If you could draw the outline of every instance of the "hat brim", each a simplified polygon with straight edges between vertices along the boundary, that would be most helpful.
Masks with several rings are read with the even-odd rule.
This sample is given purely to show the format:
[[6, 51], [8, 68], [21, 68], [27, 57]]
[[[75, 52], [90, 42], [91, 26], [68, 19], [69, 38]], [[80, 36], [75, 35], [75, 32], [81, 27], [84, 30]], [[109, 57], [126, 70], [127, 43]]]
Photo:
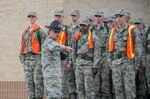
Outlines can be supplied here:
[[122, 14], [118, 14], [120, 13], [114, 15], [116, 16], [120, 15], [118, 16], [125, 16]]
[[29, 15], [26, 17], [28, 17], [32, 16], [37, 17], [36, 15]]
[[84, 23], [79, 23], [79, 25], [87, 25], [85, 26], [89, 25]]
[[47, 28], [47, 29], [56, 31], [61, 32], [62, 30], [60, 28], [60, 30], [53, 28], [48, 25], [46, 25], [45, 28]]
[[75, 14], [71, 14], [71, 16], [80, 16], [76, 14]]

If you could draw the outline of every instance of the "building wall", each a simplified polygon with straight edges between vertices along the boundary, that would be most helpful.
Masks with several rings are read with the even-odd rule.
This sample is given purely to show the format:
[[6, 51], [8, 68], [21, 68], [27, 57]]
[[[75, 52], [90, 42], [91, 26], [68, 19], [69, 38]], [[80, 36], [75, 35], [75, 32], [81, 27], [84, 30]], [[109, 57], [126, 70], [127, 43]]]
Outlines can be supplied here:
[[21, 37], [23, 30], [29, 25], [26, 17], [28, 12], [32, 11], [36, 11], [38, 14], [39, 19], [38, 22], [43, 28], [46, 32], [46, 30], [44, 27], [45, 25], [50, 23], [53, 19], [53, 13], [56, 8], [63, 8], [65, 12], [65, 17], [64, 21], [67, 25], [68, 24], [72, 21], [71, 20], [70, 14], [73, 9], [79, 9], [81, 13], [81, 18], [83, 18], [87, 15], [92, 15], [95, 11], [99, 10], [104, 12], [106, 17], [112, 15], [114, 15], [115, 11], [119, 9], [123, 9], [127, 10], [131, 12], [131, 16], [132, 18], [136, 18], [140, 16], [145, 20], [146, 24], [146, 26], [150, 26], [150, 0], [0, 0], [0, 7], [1, 5], [0, 14], [0, 24], [1, 22], [0, 29], [0, 77], [0, 81], [20, 81], [24, 80], [23, 66], [20, 64], [18, 56], [19, 56]]

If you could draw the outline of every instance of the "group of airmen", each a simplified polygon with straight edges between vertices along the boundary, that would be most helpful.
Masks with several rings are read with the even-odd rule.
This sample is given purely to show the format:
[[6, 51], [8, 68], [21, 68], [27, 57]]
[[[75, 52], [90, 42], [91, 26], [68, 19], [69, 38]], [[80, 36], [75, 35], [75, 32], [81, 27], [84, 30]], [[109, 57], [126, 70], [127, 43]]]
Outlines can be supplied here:
[[36, 22], [38, 19], [36, 12], [28, 12], [27, 18], [30, 24], [28, 28], [23, 32], [21, 46], [20, 56], [20, 60], [23, 65], [25, 77], [26, 82], [29, 96], [29, 99], [43, 99], [45, 92], [48, 99], [150, 99], [150, 27], [146, 30], [145, 24], [142, 18], [139, 17], [131, 22], [130, 12], [123, 10], [116, 11], [116, 12], [112, 17], [105, 18], [104, 13], [100, 11], [96, 11], [93, 16], [87, 16], [86, 18], [80, 19], [80, 10], [73, 10], [70, 15], [72, 19], [71, 25], [67, 25], [63, 23], [64, 15], [64, 11], [60, 9], [56, 9], [54, 13], [54, 21], [49, 25], [44, 26], [49, 30], [46, 34], [44, 31]]

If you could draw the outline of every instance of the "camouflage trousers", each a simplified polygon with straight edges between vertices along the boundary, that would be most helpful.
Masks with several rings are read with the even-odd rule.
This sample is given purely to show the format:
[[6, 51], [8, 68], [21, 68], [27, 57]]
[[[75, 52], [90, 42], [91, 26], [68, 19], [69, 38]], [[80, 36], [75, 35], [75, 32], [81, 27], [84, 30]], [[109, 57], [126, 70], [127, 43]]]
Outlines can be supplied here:
[[93, 84], [93, 76], [92, 67], [90, 66], [76, 66], [76, 72], [75, 73], [76, 77], [76, 81], [77, 89], [78, 99], [94, 99]]
[[100, 72], [100, 74], [101, 78], [100, 76], [101, 80], [101, 95], [104, 96], [110, 96], [110, 79], [111, 81], [110, 76], [110, 68], [107, 62], [108, 61], [103, 61], [101, 65]]
[[136, 90], [135, 81], [135, 75], [133, 62], [128, 59], [127, 60], [129, 61], [123, 62], [124, 61], [119, 62], [117, 62], [121, 60], [120, 59], [117, 59], [113, 60], [111, 68], [112, 68], [112, 76], [113, 82], [115, 89], [115, 91], [116, 99], [135, 99], [136, 95], [136, 91], [135, 93]]
[[61, 63], [61, 72], [62, 76], [61, 81], [62, 79], [61, 83], [62, 81], [62, 98], [69, 98], [69, 88], [68, 75], [67, 67], [66, 67], [68, 63], [68, 61], [66, 60], [62, 60]]
[[30, 55], [26, 57], [25, 56], [24, 66], [24, 70], [25, 78], [26, 82], [29, 95], [29, 99], [34, 99], [35, 97], [39, 99], [42, 99], [44, 96], [44, 92], [43, 77], [42, 72], [41, 57], [38, 55]]
[[75, 68], [72, 69], [72, 70], [68, 72], [68, 77], [69, 89], [70, 99], [76, 99], [73, 97], [76, 97], [76, 88], [75, 75]]
[[43, 67], [43, 71], [44, 83], [46, 88], [47, 94], [47, 96], [48, 94], [47, 99], [61, 99], [61, 94], [62, 96], [61, 91], [62, 93], [61, 88], [62, 90], [61, 81], [61, 67], [52, 66], [54, 67], [50, 66], [45, 66]]
[[93, 87], [95, 95], [95, 98], [98, 99], [101, 97], [101, 91], [100, 93], [101, 89], [100, 90], [101, 86], [101, 80], [100, 76], [101, 78], [100, 73], [100, 68], [98, 68], [98, 71], [95, 75], [94, 73], [94, 78], [92, 79], [94, 79], [93, 83]]
[[146, 74], [147, 83], [149, 96], [150, 96], [150, 54], [146, 56], [147, 65]]
[[138, 71], [137, 74], [136, 78], [137, 77], [136, 79], [136, 83], [137, 89], [136, 88], [137, 92], [137, 97], [144, 97], [146, 93], [145, 94], [146, 90], [146, 71], [145, 67], [141, 66], [140, 66]]
[[106, 59], [106, 53], [101, 54], [103, 55], [102, 61], [103, 60], [100, 65], [100, 67], [97, 74], [96, 75], [94, 79], [94, 89], [96, 96], [96, 97], [100, 97], [100, 95], [102, 99], [105, 99], [106, 97], [110, 97], [111, 93], [110, 94], [111, 90], [110, 85], [111, 75], [110, 68]]

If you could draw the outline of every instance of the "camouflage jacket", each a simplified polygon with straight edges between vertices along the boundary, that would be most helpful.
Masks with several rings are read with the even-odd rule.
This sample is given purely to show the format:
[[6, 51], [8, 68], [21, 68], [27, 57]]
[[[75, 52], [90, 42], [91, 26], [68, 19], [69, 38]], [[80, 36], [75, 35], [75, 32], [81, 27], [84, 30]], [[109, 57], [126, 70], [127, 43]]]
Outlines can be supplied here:
[[115, 60], [119, 58], [116, 58], [116, 56], [119, 57], [117, 56], [121, 54], [122, 56], [124, 53], [124, 57], [120, 58], [119, 59], [118, 63], [121, 64], [119, 63], [133, 61], [134, 65], [136, 66], [140, 66], [140, 56], [142, 55], [140, 55], [142, 51], [142, 39], [140, 31], [138, 29], [134, 29], [132, 32], [133, 37], [134, 49], [135, 56], [134, 59], [131, 60], [126, 57], [126, 53], [127, 55], [126, 50], [127, 43], [128, 33], [129, 33], [128, 30], [128, 24], [126, 24], [123, 29], [120, 29], [117, 25], [116, 30], [114, 36], [114, 43], [115, 45], [114, 50], [111, 54], [110, 52], [110, 57], [111, 59], [109, 61]]
[[60, 44], [55, 42], [52, 38], [49, 37], [48, 36], [42, 46], [42, 54], [41, 55], [43, 68], [46, 68], [46, 66], [49, 66], [53, 68], [62, 68], [59, 66], [61, 66], [60, 51], [61, 51], [65, 50], [66, 46], [60, 45]]
[[73, 39], [73, 43], [72, 46], [74, 49], [75, 50], [71, 53], [69, 53], [73, 55], [70, 55], [71, 57], [69, 61], [70, 64], [74, 64], [73, 63], [77, 66], [91, 66], [95, 68], [98, 68], [98, 64], [101, 59], [101, 53], [98, 52], [100, 52], [100, 48], [98, 43], [99, 43], [98, 39], [94, 34], [93, 37], [93, 42], [94, 48], [92, 49], [89, 48], [88, 37], [88, 33], [86, 34], [82, 34], [82, 32], [78, 40]]

